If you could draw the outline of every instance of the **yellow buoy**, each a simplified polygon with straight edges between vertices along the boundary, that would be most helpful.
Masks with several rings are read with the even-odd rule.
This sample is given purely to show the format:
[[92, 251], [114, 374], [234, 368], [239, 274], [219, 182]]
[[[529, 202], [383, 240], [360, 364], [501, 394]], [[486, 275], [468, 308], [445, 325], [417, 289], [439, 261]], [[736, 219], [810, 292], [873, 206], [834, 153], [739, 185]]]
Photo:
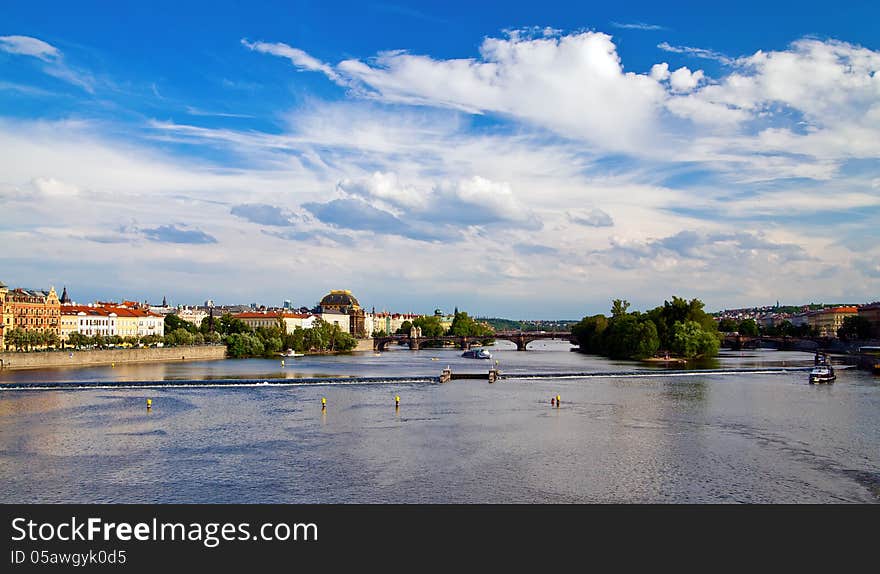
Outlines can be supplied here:
[[147, 398], [146, 401], [146, 405], [147, 409], [151, 409], [152, 404], [152, 400], [149, 398]]
[[323, 396], [321, 401], [322, 403], [322, 409], [325, 409], [326, 407], [326, 398], [324, 397]]
[[395, 406], [399, 408], [400, 398], [399, 396], [395, 396]]

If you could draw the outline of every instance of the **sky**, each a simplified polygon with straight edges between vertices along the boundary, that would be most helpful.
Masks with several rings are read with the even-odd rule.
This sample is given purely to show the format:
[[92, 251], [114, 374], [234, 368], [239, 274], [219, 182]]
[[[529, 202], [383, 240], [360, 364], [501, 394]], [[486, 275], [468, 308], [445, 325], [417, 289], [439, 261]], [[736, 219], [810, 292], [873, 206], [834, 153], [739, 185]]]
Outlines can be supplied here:
[[675, 295], [703, 299], [708, 310], [759, 305], [880, 300], [880, 6], [875, 2], [647, 2], [588, 3], [554, 2], [156, 2], [0, 3], [0, 280], [12, 287], [68, 289], [75, 300], [130, 299], [192, 304], [204, 302], [314, 305], [330, 289], [351, 289], [365, 307], [402, 312], [465, 309], [476, 315], [531, 319], [572, 319], [609, 310], [613, 298], [629, 299], [634, 309], [652, 308]]

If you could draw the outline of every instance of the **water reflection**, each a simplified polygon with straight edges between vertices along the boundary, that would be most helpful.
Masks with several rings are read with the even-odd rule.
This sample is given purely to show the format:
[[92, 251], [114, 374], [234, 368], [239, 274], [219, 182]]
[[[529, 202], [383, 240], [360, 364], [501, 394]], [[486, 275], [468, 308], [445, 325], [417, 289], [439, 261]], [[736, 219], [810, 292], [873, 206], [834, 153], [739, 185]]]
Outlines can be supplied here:
[[[835, 385], [810, 386], [804, 373], [725, 375], [647, 378], [514, 380], [370, 385], [229, 388], [103, 389], [72, 391], [4, 391], [0, 395], [0, 499], [7, 502], [777, 502], [877, 501], [880, 385], [869, 373], [841, 369]], [[279, 361], [247, 360], [2, 373], [1, 380], [123, 380], [278, 376], [435, 374], [448, 363], [458, 371], [484, 369], [482, 362], [460, 358], [458, 350], [435, 350], [309, 358], [281, 370]], [[525, 353], [498, 348], [491, 351], [506, 372], [633, 370], [634, 364], [568, 352], [568, 344], [541, 341]], [[721, 354], [716, 367], [808, 366], [813, 356], [801, 353], [752, 351]], [[558, 409], [549, 404], [558, 393], [563, 401]], [[145, 408], [146, 398], [154, 400], [150, 413]]]

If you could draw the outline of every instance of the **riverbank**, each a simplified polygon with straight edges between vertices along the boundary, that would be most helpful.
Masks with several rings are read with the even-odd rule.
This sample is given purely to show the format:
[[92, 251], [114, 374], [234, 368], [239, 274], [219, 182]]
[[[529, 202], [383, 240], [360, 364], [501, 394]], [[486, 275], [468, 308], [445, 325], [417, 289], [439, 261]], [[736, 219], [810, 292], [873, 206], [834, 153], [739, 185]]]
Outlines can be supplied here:
[[42, 352], [8, 352], [0, 353], [0, 369], [5, 370], [36, 369], [45, 368], [89, 366], [135, 363], [174, 361], [189, 361], [226, 359], [226, 345], [198, 345], [196, 346], [182, 346], [163, 348], [147, 348], [125, 349], [50, 351]]

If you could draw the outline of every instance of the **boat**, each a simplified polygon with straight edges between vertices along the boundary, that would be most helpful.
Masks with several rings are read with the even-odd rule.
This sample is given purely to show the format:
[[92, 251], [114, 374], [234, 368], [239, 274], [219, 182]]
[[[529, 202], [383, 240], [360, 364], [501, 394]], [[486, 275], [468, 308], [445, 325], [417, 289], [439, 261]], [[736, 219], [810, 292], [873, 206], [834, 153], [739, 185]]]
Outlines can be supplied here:
[[490, 353], [483, 349], [471, 349], [464, 352], [461, 356], [465, 358], [482, 359], [491, 359], [492, 357]]
[[810, 384], [819, 383], [833, 382], [836, 378], [835, 372], [826, 354], [818, 351], [817, 352], [814, 359], [814, 368], [810, 371], [809, 380]]
[[810, 372], [809, 379], [810, 384], [821, 383], [832, 383], [836, 378], [833, 367], [829, 364], [815, 366]]
[[285, 353], [281, 354], [286, 357], [301, 357], [306, 355], [302, 353], [298, 353], [294, 350], [292, 349], [288, 349]]

